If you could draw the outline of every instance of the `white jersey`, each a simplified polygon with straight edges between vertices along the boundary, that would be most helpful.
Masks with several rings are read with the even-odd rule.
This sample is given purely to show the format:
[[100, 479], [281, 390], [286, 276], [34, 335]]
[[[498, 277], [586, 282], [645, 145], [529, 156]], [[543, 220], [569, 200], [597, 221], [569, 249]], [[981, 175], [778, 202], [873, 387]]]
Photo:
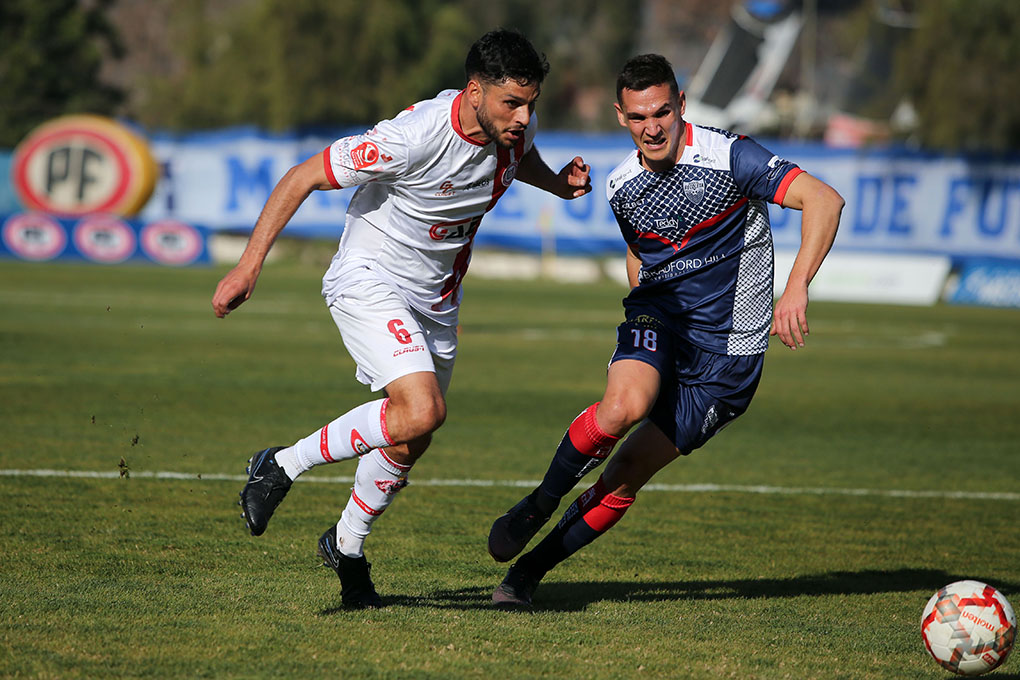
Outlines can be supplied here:
[[465, 135], [460, 126], [458, 114], [462, 91], [446, 90], [429, 100], [417, 103], [390, 120], [382, 121], [364, 134], [338, 139], [322, 152], [326, 175], [335, 189], [360, 185], [349, 204], [340, 247], [323, 279], [323, 294], [330, 305], [342, 291], [341, 275], [357, 265], [373, 270], [404, 296], [408, 304], [441, 324], [455, 325], [462, 293], [460, 284], [470, 261], [473, 238], [484, 214], [493, 207], [514, 179], [520, 159], [532, 146], [537, 125], [534, 114], [521, 140], [510, 150], [491, 142], [486, 145]]

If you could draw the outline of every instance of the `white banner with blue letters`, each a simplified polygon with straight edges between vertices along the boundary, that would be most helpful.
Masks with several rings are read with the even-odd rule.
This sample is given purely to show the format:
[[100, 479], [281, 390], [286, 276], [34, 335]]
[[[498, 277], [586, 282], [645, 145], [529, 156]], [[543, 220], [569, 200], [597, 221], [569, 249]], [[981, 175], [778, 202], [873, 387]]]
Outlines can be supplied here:
[[[818, 145], [780, 143], [761, 138], [758, 142], [834, 186], [847, 200], [835, 249], [880, 252], [948, 255], [958, 260], [977, 256], [1020, 261], [1020, 158], [943, 156], [900, 150], [834, 150]], [[250, 230], [275, 183], [291, 166], [321, 152], [334, 138], [330, 135], [272, 135], [245, 128], [179, 136], [156, 135], [150, 144], [164, 171], [152, 199], [139, 217], [143, 220], [172, 219], [240, 232]], [[591, 165], [594, 192], [578, 200], [563, 201], [516, 181], [483, 221], [476, 243], [534, 251], [555, 249], [558, 254], [619, 254], [624, 245], [605, 197], [605, 177], [633, 148], [627, 133], [587, 135], [539, 131], [536, 143], [545, 161], [556, 170], [578, 154]], [[315, 192], [298, 211], [284, 234], [338, 239], [352, 190]], [[799, 242], [800, 213], [772, 206], [771, 211], [776, 248], [796, 248]]]

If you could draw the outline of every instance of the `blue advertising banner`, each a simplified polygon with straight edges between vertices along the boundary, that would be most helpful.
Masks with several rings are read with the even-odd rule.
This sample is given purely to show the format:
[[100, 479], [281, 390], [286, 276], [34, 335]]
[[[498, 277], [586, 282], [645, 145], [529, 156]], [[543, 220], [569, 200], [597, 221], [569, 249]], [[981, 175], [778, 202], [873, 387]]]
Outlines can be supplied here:
[[948, 294], [948, 302], [958, 304], [971, 304], [1002, 307], [1020, 307], [1020, 263], [972, 260], [966, 262], [959, 273], [959, 278], [954, 289]]
[[12, 153], [8, 151], [4, 151], [0, 150], [0, 214], [5, 214], [15, 212], [22, 209], [15, 193], [11, 179]]
[[[834, 186], [847, 199], [836, 249], [948, 255], [955, 258], [980, 257], [1020, 259], [1020, 158], [1002, 159], [935, 155], [903, 150], [835, 150], [818, 145], [759, 142]], [[216, 230], [249, 231], [276, 182], [293, 165], [321, 152], [337, 136], [362, 130], [350, 130], [334, 135], [270, 135], [247, 127], [224, 131], [176, 136], [156, 135], [149, 143], [163, 170], [154, 195], [140, 216], [143, 221], [174, 219]], [[578, 154], [591, 166], [594, 192], [578, 200], [563, 201], [516, 181], [484, 220], [477, 239], [478, 245], [497, 245], [535, 251], [554, 248], [561, 253], [619, 253], [623, 243], [605, 197], [605, 176], [634, 149], [626, 133], [587, 135], [540, 131], [536, 142], [546, 162], [556, 170]], [[339, 239], [345, 210], [353, 190], [315, 192], [295, 215], [285, 234]], [[776, 246], [795, 248], [799, 242], [800, 212], [770, 207]]]
[[[946, 255], [958, 262], [973, 257], [1020, 261], [1020, 158], [946, 156], [903, 150], [836, 150], [813, 144], [793, 144], [759, 140], [763, 145], [833, 185], [847, 201], [835, 250]], [[161, 169], [155, 192], [138, 218], [144, 223], [169, 220], [243, 233], [250, 230], [275, 183], [291, 166], [321, 152], [335, 138], [362, 129], [303, 135], [271, 135], [252, 128], [234, 128], [221, 131], [179, 135], [157, 134], [148, 141]], [[477, 244], [568, 254], [618, 254], [624, 246], [605, 198], [605, 177], [634, 148], [625, 132], [591, 135], [539, 131], [537, 145], [548, 164], [557, 169], [578, 154], [591, 165], [594, 192], [578, 200], [563, 201], [516, 181], [485, 219], [477, 237]], [[315, 192], [299, 210], [285, 234], [338, 240], [352, 190]], [[800, 213], [773, 206], [769, 207], [777, 248], [796, 248], [799, 243]], [[19, 210], [7, 181], [0, 192], [0, 214]], [[10, 155], [0, 154], [0, 178], [9, 173]]]
[[12, 257], [28, 261], [48, 261], [58, 259], [85, 261], [103, 264], [116, 264], [131, 261], [143, 261], [172, 266], [183, 266], [210, 263], [207, 229], [171, 219], [143, 221], [98, 214], [72, 219], [65, 219], [38, 212], [23, 212], [0, 216], [0, 257]]

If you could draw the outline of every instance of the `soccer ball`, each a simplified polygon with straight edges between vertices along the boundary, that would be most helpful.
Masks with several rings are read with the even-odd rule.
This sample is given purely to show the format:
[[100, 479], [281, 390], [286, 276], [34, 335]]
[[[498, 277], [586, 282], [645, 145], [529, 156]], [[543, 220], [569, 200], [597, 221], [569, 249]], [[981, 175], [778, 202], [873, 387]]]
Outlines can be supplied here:
[[924, 609], [921, 620], [922, 638], [929, 653], [945, 669], [961, 675], [978, 675], [994, 669], [1003, 663], [1011, 650], [1017, 631], [1017, 622], [1013, 609], [1003, 595], [993, 587], [979, 581], [965, 580], [952, 583], [938, 590], [930, 599]]

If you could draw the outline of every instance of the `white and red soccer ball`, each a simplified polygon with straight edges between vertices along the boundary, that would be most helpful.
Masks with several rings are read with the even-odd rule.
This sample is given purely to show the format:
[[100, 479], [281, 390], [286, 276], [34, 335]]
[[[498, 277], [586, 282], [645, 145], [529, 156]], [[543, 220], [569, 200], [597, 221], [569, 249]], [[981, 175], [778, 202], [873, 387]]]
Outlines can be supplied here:
[[1006, 660], [1016, 636], [1017, 622], [1013, 609], [1003, 595], [993, 587], [979, 581], [965, 580], [952, 583], [938, 590], [928, 601], [921, 618], [921, 631], [925, 646], [934, 659], [945, 669], [961, 675], [978, 675], [997, 668]]

